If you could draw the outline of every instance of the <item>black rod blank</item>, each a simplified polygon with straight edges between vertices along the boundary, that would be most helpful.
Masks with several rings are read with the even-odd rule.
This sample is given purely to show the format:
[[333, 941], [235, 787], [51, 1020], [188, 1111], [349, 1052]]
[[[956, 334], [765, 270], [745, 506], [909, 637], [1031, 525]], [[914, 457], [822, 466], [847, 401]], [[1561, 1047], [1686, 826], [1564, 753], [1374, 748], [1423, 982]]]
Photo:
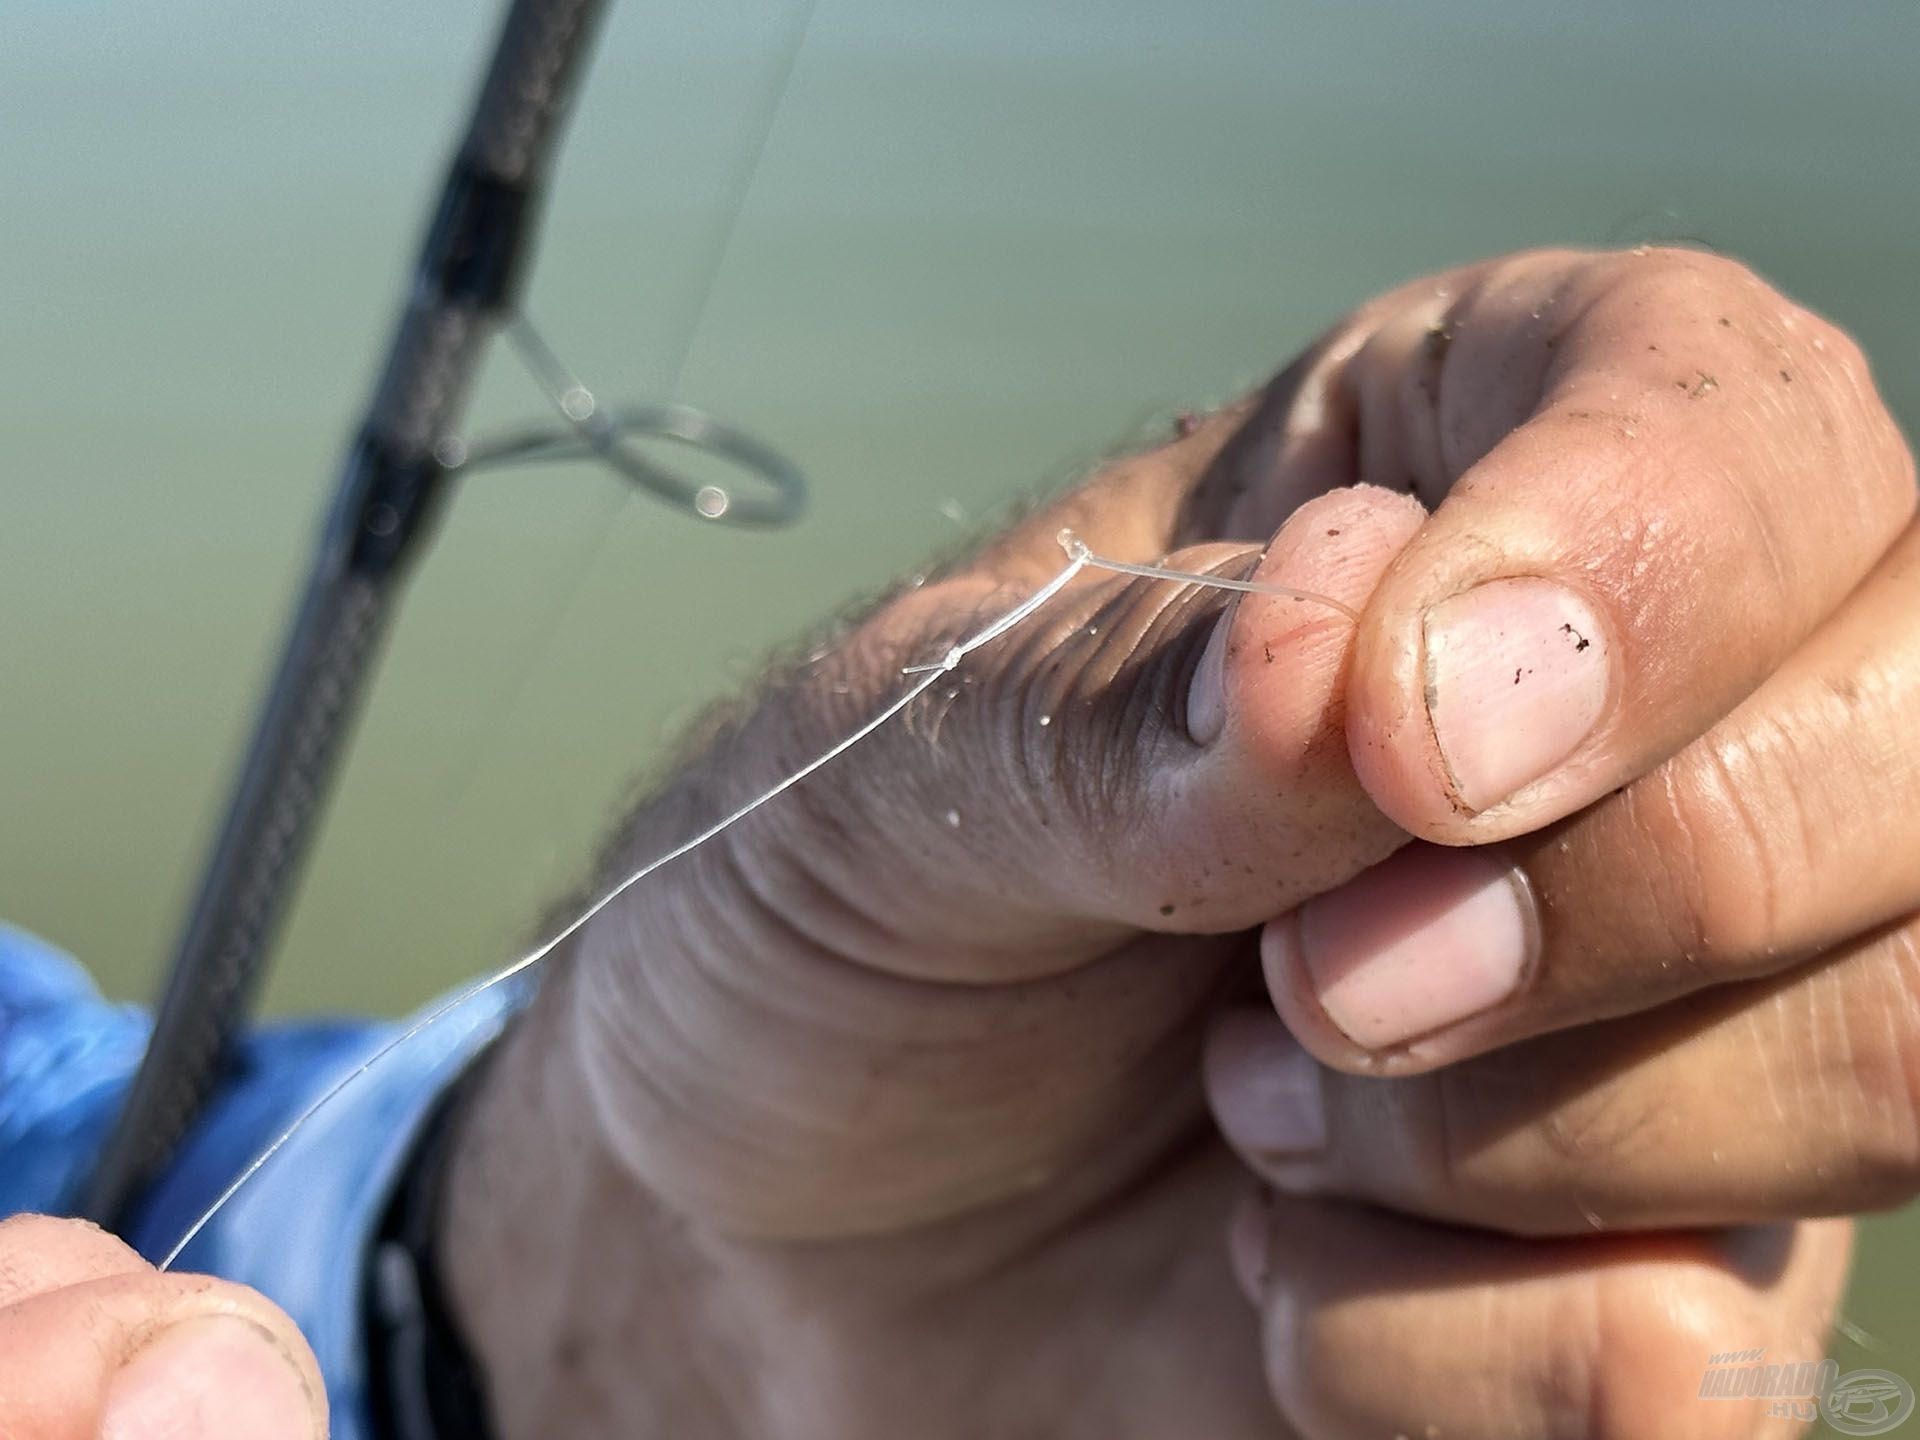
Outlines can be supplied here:
[[411, 555], [420, 547], [451, 478], [434, 453], [462, 417], [488, 341], [511, 308], [539, 210], [540, 191], [606, 0], [512, 0], [463, 139], [450, 165], [374, 393], [344, 462], [302, 597], [159, 1002], [148, 1048], [83, 1198], [84, 1214], [113, 1229], [128, 1224], [144, 1188], [167, 1161], [204, 1105], [248, 1013], [306, 855]]

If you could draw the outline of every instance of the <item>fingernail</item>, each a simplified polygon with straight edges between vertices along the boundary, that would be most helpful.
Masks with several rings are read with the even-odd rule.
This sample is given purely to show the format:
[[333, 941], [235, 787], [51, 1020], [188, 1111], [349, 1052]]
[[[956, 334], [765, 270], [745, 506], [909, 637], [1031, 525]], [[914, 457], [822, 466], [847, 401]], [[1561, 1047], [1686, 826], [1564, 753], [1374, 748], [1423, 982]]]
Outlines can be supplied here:
[[1274, 985], [1298, 958], [1328, 1019], [1356, 1044], [1373, 1051], [1434, 1034], [1501, 1003], [1519, 989], [1534, 960], [1538, 931], [1531, 892], [1523, 874], [1483, 851], [1412, 845], [1351, 883], [1305, 903], [1292, 921], [1275, 922], [1262, 943]]
[[1227, 639], [1236, 608], [1230, 604], [1215, 623], [1190, 681], [1186, 711], [1186, 722], [1189, 736], [1196, 744], [1207, 745], [1217, 739], [1224, 729], [1226, 714], [1224, 675]]
[[1488, 582], [1428, 610], [1424, 623], [1426, 701], [1436, 740], [1460, 801], [1478, 812], [1551, 771], [1579, 747], [1605, 708], [1611, 682], [1608, 641], [1601, 621], [1590, 605], [1566, 587], [1542, 578], [1520, 578]]
[[1207, 1089], [1213, 1112], [1223, 1134], [1237, 1148], [1250, 1155], [1282, 1157], [1315, 1153], [1326, 1145], [1326, 1128], [1319, 1066], [1271, 1012], [1256, 1009], [1234, 1010], [1220, 1017], [1209, 1035], [1204, 1064]]
[[99, 1431], [100, 1440], [310, 1440], [321, 1433], [317, 1403], [295, 1363], [266, 1330], [238, 1316], [217, 1315], [187, 1321], [169, 1328], [134, 1354], [110, 1382]]

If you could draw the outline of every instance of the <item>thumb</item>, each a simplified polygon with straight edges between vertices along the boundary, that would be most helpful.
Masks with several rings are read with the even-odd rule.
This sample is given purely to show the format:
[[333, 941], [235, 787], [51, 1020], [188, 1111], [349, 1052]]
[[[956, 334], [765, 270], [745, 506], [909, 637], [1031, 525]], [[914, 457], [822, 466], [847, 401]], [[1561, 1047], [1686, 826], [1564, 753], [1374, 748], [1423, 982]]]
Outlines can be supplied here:
[[1420, 502], [1405, 494], [1361, 486], [1332, 491], [1304, 504], [1278, 532], [1251, 578], [1304, 594], [1243, 593], [1232, 599], [1213, 625], [1187, 694], [1185, 727], [1194, 749], [1156, 778], [1158, 824], [1142, 830], [1136, 865], [1144, 875], [1158, 866], [1169, 892], [1151, 916], [1133, 916], [1145, 928], [1215, 933], [1245, 928], [1337, 883], [1364, 855], [1382, 859], [1406, 839], [1374, 806], [1351, 768], [1344, 732], [1345, 686], [1356, 635], [1353, 615], [1303, 597], [1322, 596], [1355, 613], [1364, 607], [1383, 573], [1427, 519]]
[[[1363, 792], [1348, 761], [1341, 699], [1355, 626], [1352, 616], [1425, 516], [1412, 498], [1362, 486], [1328, 493], [1300, 507], [1261, 556], [1234, 544], [1176, 550], [1163, 564], [1322, 594], [1338, 606], [1287, 594], [1245, 593], [1089, 570], [1021, 625], [973, 652], [895, 724], [875, 733], [863, 759], [829, 775], [773, 824], [788, 824], [777, 849], [803, 862], [811, 881], [869, 914], [882, 908], [886, 933], [933, 937], [931, 943], [885, 944], [861, 957], [880, 968], [941, 980], [1012, 980], [1069, 969], [1137, 931], [1219, 934], [1252, 927], [1386, 856], [1403, 838]], [[971, 599], [956, 591], [964, 579], [927, 590], [883, 614], [843, 658], [871, 677], [932, 653], [1010, 607], [1012, 587], [981, 578]]]
[[[615, 857], [660, 852], [664, 836], [739, 803], [854, 734], [859, 748], [729, 827], [663, 884], [629, 897], [596, 920], [554, 986], [527, 1053], [565, 1054], [582, 1077], [593, 1121], [619, 1163], [676, 1211], [728, 1232], [795, 1239], [894, 1232], [1026, 1194], [1094, 1193], [1201, 1123], [1192, 1083], [1201, 1025], [1234, 942], [1229, 939], [1381, 859], [1403, 839], [1366, 798], [1348, 762], [1341, 702], [1356, 611], [1423, 517], [1417, 502], [1379, 489], [1328, 493], [1301, 508], [1262, 555], [1238, 545], [1195, 546], [1163, 558], [1179, 569], [1244, 575], [1329, 596], [1336, 606], [1081, 569], [1026, 620], [976, 648], [885, 724], [908, 666], [940, 657], [1027, 601], [1042, 582], [980, 566], [890, 604], [719, 737], [660, 800], [640, 811]], [[1161, 561], [1144, 545], [1117, 560]]]
[[129, 1255], [131, 1265], [75, 1283], [34, 1289], [0, 1309], [0, 1435], [16, 1440], [142, 1440], [157, 1436], [220, 1440], [320, 1440], [328, 1433], [323, 1385], [311, 1354], [289, 1319], [254, 1291], [203, 1277], [159, 1274]]

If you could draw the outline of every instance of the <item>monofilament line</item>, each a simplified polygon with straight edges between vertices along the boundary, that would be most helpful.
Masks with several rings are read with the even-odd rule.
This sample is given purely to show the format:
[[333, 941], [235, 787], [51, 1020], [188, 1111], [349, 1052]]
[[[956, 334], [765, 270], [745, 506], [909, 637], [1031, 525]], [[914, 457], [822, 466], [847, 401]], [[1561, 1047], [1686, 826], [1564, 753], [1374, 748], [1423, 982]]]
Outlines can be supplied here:
[[951, 646], [937, 661], [903, 667], [902, 674], [913, 679], [904, 692], [846, 736], [694, 836], [625, 876], [553, 935], [516, 960], [451, 996], [382, 1044], [310, 1102], [213, 1200], [158, 1263], [161, 1271], [169, 1270], [189, 1245], [224, 1208], [317, 1114], [382, 1060], [462, 1006], [533, 968], [626, 892], [657, 871], [695, 851], [864, 741], [954, 670], [972, 653], [1031, 617], [1088, 568], [1231, 591], [1266, 593], [1317, 603], [1357, 619], [1352, 609], [1333, 598], [1287, 587], [1116, 561], [1098, 555], [1065, 529], [1058, 536], [1069, 563], [1032, 594], [965, 639]]
[[1058, 540], [1071, 556], [1083, 559], [1090, 566], [1115, 573], [1151, 579], [1185, 582], [1223, 590], [1271, 595], [1313, 603], [1336, 611], [1357, 624], [1361, 617], [1355, 609], [1332, 597], [1273, 582], [1234, 579], [1179, 570], [1163, 566], [1139, 564], [1110, 559], [1095, 554], [1068, 530], [1061, 530]]

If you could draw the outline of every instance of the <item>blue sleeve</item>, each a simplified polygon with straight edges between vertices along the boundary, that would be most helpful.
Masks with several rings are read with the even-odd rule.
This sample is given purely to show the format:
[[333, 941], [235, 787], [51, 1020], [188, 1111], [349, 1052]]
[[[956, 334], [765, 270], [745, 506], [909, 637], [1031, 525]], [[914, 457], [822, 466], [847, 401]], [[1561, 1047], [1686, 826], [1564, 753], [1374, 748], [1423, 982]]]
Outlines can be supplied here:
[[[279, 1303], [307, 1335], [327, 1379], [334, 1440], [366, 1440], [368, 1431], [360, 1282], [375, 1228], [417, 1130], [441, 1093], [500, 1029], [523, 992], [502, 986], [467, 1003], [357, 1076], [280, 1150], [197, 1237], [178, 1266], [247, 1283]], [[138, 1063], [149, 1029], [143, 1012], [104, 1001], [74, 961], [32, 937], [0, 925], [0, 1212], [73, 1213], [80, 1187]], [[307, 1022], [263, 1027], [249, 1038], [214, 1103], [152, 1192], [130, 1239], [149, 1259], [161, 1257], [240, 1171], [322, 1094], [363, 1065], [404, 1027], [363, 1022]]]

